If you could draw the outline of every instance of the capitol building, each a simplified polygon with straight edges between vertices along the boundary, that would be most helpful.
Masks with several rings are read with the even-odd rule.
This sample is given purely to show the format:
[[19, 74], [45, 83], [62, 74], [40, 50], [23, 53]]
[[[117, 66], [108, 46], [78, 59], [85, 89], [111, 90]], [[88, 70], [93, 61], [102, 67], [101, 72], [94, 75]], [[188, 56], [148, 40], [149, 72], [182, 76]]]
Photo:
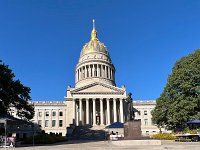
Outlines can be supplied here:
[[[68, 86], [66, 94], [63, 101], [33, 101], [35, 109], [35, 115], [32, 121], [40, 125], [42, 129], [47, 133], [56, 133], [65, 136], [69, 132], [73, 130], [72, 126], [81, 126], [90, 125], [94, 129], [103, 129], [107, 126], [115, 122], [126, 122], [128, 118], [128, 108], [126, 100], [127, 96], [126, 89], [124, 86], [118, 87], [115, 82], [115, 74], [116, 70], [114, 65], [109, 54], [108, 50], [104, 44], [99, 41], [96, 30], [94, 20], [93, 22], [93, 28], [91, 32], [91, 38], [89, 42], [84, 45], [80, 53], [80, 57], [77, 64], [75, 68], [75, 87]], [[151, 112], [154, 108], [156, 103], [155, 100], [133, 100], [133, 108], [135, 115], [135, 119], [141, 119], [141, 127], [143, 135], [150, 135], [159, 132], [159, 129], [152, 123], [151, 118]]]

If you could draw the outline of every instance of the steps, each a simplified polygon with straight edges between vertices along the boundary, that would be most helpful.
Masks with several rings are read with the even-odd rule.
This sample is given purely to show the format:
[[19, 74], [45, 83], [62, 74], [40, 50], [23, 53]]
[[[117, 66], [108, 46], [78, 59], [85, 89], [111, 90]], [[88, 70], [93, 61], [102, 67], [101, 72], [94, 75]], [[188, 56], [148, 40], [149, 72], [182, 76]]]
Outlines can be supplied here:
[[77, 140], [105, 140], [106, 135], [106, 131], [101, 129], [103, 128], [101, 127], [92, 127], [92, 128], [88, 126], [76, 126], [73, 132], [70, 137], [70, 139]]

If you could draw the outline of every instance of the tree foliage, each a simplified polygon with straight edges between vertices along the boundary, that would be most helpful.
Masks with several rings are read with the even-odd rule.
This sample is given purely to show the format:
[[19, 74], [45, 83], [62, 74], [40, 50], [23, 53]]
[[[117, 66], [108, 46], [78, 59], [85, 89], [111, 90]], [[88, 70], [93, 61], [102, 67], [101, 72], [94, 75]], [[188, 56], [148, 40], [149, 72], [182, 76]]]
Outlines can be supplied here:
[[30, 88], [23, 85], [19, 80], [14, 80], [15, 76], [11, 69], [9, 69], [9, 67], [0, 61], [0, 114], [7, 113], [8, 113], [11, 107], [13, 107], [17, 110], [17, 114], [20, 118], [28, 120], [32, 119], [34, 115], [34, 109], [33, 105], [29, 104], [28, 101], [32, 99], [31, 98], [29, 94], [30, 92]]
[[160, 127], [163, 127], [164, 125], [173, 129], [180, 128], [184, 128], [185, 126], [187, 121], [194, 119], [200, 119], [200, 49], [197, 49], [194, 53], [182, 58], [178, 61], [177, 61], [172, 70], [172, 74], [168, 76], [168, 80], [163, 92], [156, 102], [156, 106], [154, 110], [152, 112], [152, 121]]

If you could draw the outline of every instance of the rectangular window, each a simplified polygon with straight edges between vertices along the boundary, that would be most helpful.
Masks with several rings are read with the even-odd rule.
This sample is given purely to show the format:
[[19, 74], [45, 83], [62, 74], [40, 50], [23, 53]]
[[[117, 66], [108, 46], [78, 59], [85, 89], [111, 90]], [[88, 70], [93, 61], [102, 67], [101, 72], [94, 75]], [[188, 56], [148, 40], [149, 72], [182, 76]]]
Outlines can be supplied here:
[[59, 127], [62, 127], [63, 125], [63, 120], [59, 120]]
[[145, 115], [147, 115], [147, 111], [145, 109], [144, 114]]
[[45, 113], [47, 117], [48, 115], [49, 117], [49, 111], [48, 111]]
[[144, 119], [145, 126], [149, 125], [148, 124], [148, 119]]
[[52, 116], [56, 116], [56, 112], [54, 110], [52, 113]]
[[38, 112], [38, 116], [41, 117], [42, 116], [42, 112]]
[[59, 116], [63, 116], [63, 112], [61, 110], [59, 113]]
[[38, 125], [41, 126], [42, 124], [42, 120], [38, 120]]
[[146, 131], [146, 135], [149, 135], [149, 131]]
[[45, 120], [45, 127], [49, 127], [49, 120]]
[[52, 127], [55, 127], [56, 125], [56, 120], [52, 120]]

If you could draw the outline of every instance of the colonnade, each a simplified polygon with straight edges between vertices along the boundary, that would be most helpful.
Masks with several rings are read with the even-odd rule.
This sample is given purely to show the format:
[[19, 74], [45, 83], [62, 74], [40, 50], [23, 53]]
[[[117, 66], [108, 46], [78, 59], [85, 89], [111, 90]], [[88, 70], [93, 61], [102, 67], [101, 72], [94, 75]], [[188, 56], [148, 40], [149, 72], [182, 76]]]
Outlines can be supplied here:
[[118, 99], [112, 98], [113, 99], [107, 98], [93, 98], [95, 99], [90, 98], [86, 99], [85, 98], [83, 99], [73, 99], [73, 117], [75, 121], [76, 125], [82, 125], [89, 124], [94, 126], [99, 125], [108, 125], [118, 121], [123, 122], [124, 122], [124, 111], [123, 109], [124, 103], [123, 99], [116, 98]]
[[114, 73], [115, 73], [113, 68], [110, 67], [110, 66], [99, 64], [88, 64], [90, 65], [83, 66], [77, 69], [76, 72], [76, 81], [78, 81], [85, 78], [90, 77], [102, 77], [107, 78], [112, 80], [116, 80], [113, 78], [115, 77]]

